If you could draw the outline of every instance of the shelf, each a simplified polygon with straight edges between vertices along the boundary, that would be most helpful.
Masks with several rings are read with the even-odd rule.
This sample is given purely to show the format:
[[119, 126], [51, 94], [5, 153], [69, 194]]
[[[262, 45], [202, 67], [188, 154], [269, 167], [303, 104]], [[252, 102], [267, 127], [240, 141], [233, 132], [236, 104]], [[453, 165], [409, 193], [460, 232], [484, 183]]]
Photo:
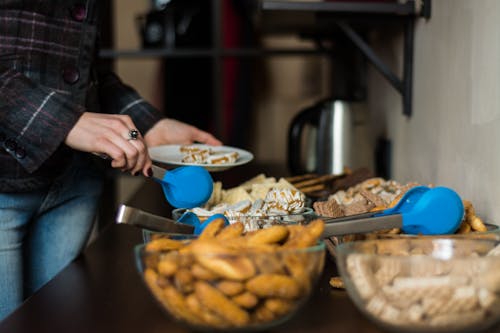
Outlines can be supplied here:
[[126, 50], [102, 49], [98, 55], [102, 58], [116, 58], [120, 57], [131, 58], [144, 58], [151, 57], [174, 58], [192, 58], [215, 57], [250, 57], [273, 56], [283, 56], [312, 55], [330, 54], [328, 50], [318, 49], [258, 49], [254, 48], [222, 49], [163, 49], [159, 48], [157, 49]]
[[[417, 18], [429, 19], [431, 14], [431, 0], [401, 0], [392, 2], [354, 1], [301, 1], [255, 0], [250, 13], [253, 17], [259, 30], [263, 34], [284, 33], [293, 34], [319, 42], [323, 40], [334, 40], [345, 36], [374, 66], [401, 95], [403, 103], [403, 114], [409, 117], [412, 113], [413, 50], [414, 46], [414, 25]], [[102, 49], [99, 54], [101, 58], [111, 59], [120, 58], [211, 58], [214, 78], [213, 90], [216, 130], [215, 134], [225, 139], [222, 135], [226, 120], [222, 113], [222, 85], [221, 80], [223, 68], [222, 62], [224, 58], [235, 57], [247, 58], [267, 56], [314, 56], [331, 55], [336, 51], [319, 47], [314, 49], [287, 49], [227, 48], [223, 47], [221, 14], [222, 0], [212, 0], [212, 47], [204, 49], [173, 49], [169, 48], [126, 50]], [[377, 55], [372, 48], [363, 38], [365, 32], [382, 25], [395, 23], [402, 26], [404, 34], [404, 60], [401, 78], [392, 71]]]
[[[403, 114], [409, 117], [412, 113], [413, 52], [414, 42], [414, 20], [419, 17], [429, 19], [431, 12], [431, 0], [409, 0], [397, 2], [366, 2], [360, 1], [326, 2], [262, 0], [259, 7], [264, 23], [266, 15], [279, 18], [285, 23], [280, 23], [279, 20], [270, 20], [266, 31], [281, 32], [288, 30], [296, 30], [304, 36], [312, 36], [318, 38], [323, 38], [334, 35], [334, 29], [339, 29], [358, 49], [402, 96], [403, 104]], [[401, 79], [383, 62], [355, 28], [354, 24], [364, 23], [370, 28], [382, 23], [395, 22], [403, 24], [404, 38], [404, 56], [403, 71]], [[311, 20], [311, 14], [315, 23], [313, 30], [309, 31], [310, 27], [302, 21]], [[310, 16], [292, 16], [308, 14]]]
[[403, 15], [416, 15], [420, 13], [420, 9], [417, 4], [422, 1], [407, 1], [403, 3], [396, 2], [392, 3], [362, 2], [349, 2], [295, 1], [263, 0], [265, 1], [261, 1], [260, 9], [263, 11], [299, 11], [333, 13], [341, 15], [352, 14], [364, 14]]

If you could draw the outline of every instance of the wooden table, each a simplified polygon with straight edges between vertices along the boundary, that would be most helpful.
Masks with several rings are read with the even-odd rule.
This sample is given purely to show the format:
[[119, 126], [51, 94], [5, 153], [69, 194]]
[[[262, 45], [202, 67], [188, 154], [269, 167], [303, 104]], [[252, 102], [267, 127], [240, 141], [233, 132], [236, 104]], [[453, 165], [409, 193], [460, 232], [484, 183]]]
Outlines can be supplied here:
[[[110, 223], [94, 243], [87, 248], [82, 255], [28, 300], [16, 311], [0, 323], [0, 333], [32, 332], [41, 333], [67, 332], [78, 333], [146, 332], [150, 333], [161, 332], [190, 332], [185, 328], [172, 321], [161, 309], [149, 293], [136, 270], [133, 254], [133, 247], [142, 242], [142, 234], [139, 229], [129, 226]], [[316, 291], [307, 304], [290, 321], [266, 332], [316, 332], [344, 332], [375, 333], [384, 331], [376, 326], [357, 310], [345, 292], [333, 290], [328, 283], [329, 278], [336, 274], [334, 262], [328, 258], [323, 276], [317, 286]], [[159, 186], [153, 182], [148, 181], [128, 204], [156, 214], [170, 212], [170, 207], [165, 203]], [[244, 172], [227, 173], [228, 183], [236, 182], [238, 177], [246, 177]], [[487, 333], [500, 332], [500, 325], [490, 329]], [[249, 167], [249, 171], [256, 170]]]

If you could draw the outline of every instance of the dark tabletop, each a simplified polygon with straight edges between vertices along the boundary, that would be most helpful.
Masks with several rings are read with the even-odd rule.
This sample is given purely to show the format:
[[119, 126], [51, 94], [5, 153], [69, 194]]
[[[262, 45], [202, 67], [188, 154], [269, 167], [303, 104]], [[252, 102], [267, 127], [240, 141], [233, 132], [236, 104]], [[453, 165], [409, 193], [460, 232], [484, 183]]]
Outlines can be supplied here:
[[[110, 223], [84, 253], [38, 292], [29, 299], [16, 311], [0, 323], [0, 333], [31, 332], [41, 333], [48, 332], [95, 333], [126, 332], [166, 332], [173, 333], [190, 331], [171, 320], [157, 304], [144, 285], [136, 270], [133, 255], [133, 247], [142, 241], [141, 229], [125, 225], [117, 225]], [[368, 333], [385, 332], [367, 319], [357, 310], [344, 291], [335, 290], [330, 287], [328, 282], [330, 277], [336, 274], [334, 262], [329, 258], [326, 263], [325, 271], [311, 299], [290, 321], [266, 332], [353, 332]], [[128, 204], [156, 214], [169, 214], [171, 209], [164, 201], [159, 185], [148, 180]], [[250, 166], [237, 171], [214, 175], [215, 179], [223, 178], [232, 186], [243, 180], [256, 174], [254, 167]], [[487, 331], [487, 333], [500, 332], [499, 325]]]

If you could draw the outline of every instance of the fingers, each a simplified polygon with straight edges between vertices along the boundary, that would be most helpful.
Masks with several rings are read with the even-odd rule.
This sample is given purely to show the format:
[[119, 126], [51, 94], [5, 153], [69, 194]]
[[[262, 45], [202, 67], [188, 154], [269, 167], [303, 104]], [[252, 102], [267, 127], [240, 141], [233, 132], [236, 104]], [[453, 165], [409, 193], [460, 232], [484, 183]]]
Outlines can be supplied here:
[[202, 130], [194, 126], [173, 119], [165, 118], [155, 124], [145, 135], [145, 139], [149, 147], [167, 144], [191, 144], [195, 142], [198, 142], [210, 145], [218, 146], [222, 145], [222, 142], [209, 133]]
[[108, 155], [112, 159], [111, 166], [118, 169], [136, 174], [141, 171], [146, 176], [152, 163], [149, 157], [145, 140], [140, 133], [131, 131], [137, 131], [135, 125], [130, 117], [126, 115], [118, 115], [102, 114], [86, 112], [79, 119], [66, 138], [65, 143], [72, 148], [77, 150]]
[[209, 145], [218, 146], [222, 145], [222, 142], [209, 133], [202, 130], [196, 128], [193, 134], [192, 142], [196, 142], [195, 141]]
[[146, 172], [145, 166], [150, 167], [151, 162], [147, 153], [146, 145], [141, 135], [137, 131], [132, 121], [127, 117], [125, 118], [116, 120], [109, 122], [110, 130], [106, 138], [112, 143], [114, 147], [113, 151], [110, 155], [113, 160], [111, 164], [113, 168], [118, 168], [123, 171], [127, 171], [134, 175], [135, 175], [142, 171]]
[[137, 150], [137, 158], [135, 166], [131, 172], [131, 173], [135, 175], [142, 171], [143, 175], [149, 177], [149, 171], [152, 165], [152, 162], [149, 156], [145, 142], [141, 139], [142, 140], [130, 140], [129, 143], [134, 146]]

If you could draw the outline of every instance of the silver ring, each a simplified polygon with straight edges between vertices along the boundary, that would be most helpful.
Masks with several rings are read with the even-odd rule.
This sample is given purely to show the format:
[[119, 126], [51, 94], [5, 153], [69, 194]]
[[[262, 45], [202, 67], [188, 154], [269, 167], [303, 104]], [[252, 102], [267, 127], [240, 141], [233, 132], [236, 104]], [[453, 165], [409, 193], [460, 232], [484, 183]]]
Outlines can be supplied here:
[[128, 134], [128, 140], [137, 140], [139, 136], [139, 134], [138, 130], [134, 129], [131, 129]]

